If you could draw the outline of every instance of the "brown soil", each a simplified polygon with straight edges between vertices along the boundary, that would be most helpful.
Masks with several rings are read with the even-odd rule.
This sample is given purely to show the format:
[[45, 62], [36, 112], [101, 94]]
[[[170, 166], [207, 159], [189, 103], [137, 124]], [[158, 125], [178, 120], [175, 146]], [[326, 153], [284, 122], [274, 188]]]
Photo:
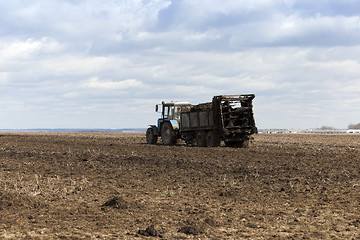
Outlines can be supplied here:
[[146, 145], [144, 134], [121, 134], [91, 133], [87, 134], [3, 133], [0, 138], [0, 239], [7, 239], [360, 239], [360, 135], [256, 135], [253, 143], [246, 149], [221, 147], [213, 148], [190, 147], [180, 144], [176, 146]]

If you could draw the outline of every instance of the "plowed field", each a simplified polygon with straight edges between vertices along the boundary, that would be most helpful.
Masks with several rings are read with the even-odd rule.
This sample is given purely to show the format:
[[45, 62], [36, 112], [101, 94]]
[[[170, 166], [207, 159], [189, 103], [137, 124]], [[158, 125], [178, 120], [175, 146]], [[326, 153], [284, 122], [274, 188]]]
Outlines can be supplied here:
[[0, 239], [360, 239], [360, 135], [280, 135], [259, 134], [255, 136], [252, 144], [245, 149], [221, 147], [213, 148], [190, 147], [180, 144], [176, 146], [152, 145], [145, 144], [145, 134], [67, 133], [62, 134], [40, 133], [3, 133], [0, 137]]

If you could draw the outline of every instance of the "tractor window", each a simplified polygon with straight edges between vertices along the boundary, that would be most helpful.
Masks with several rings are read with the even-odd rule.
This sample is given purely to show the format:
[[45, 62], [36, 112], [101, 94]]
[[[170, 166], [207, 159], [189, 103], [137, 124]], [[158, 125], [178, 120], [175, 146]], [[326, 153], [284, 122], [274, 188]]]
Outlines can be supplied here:
[[180, 122], [180, 118], [181, 110], [182, 110], [181, 106], [176, 106], [175, 109], [174, 115], [174, 119], [178, 121], [179, 122]]
[[166, 106], [164, 107], [164, 111], [163, 115], [164, 113], [164, 118], [167, 119], [172, 119], [174, 114], [174, 111], [173, 106]]
[[176, 120], [179, 122], [180, 122], [181, 114], [181, 112], [186, 112], [190, 111], [190, 105], [173, 105], [169, 106], [165, 105], [164, 107], [163, 118], [167, 119]]
[[163, 114], [163, 118], [168, 118], [169, 114], [169, 106], [165, 106], [164, 109]]

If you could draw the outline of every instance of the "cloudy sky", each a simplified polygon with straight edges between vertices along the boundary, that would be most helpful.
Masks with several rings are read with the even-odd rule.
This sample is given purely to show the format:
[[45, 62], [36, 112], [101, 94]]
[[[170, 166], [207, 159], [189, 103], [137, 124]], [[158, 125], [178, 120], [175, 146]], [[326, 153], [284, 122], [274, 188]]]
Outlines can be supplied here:
[[255, 93], [254, 108], [258, 128], [314, 128], [325, 125], [344, 129], [351, 123], [360, 123], [360, 0], [253, 0], [31, 0], [0, 1], [0, 101], [1, 109], [0, 128], [146, 128], [148, 124], [154, 124], [158, 116], [153, 106], [163, 100], [188, 101], [194, 104], [210, 101], [213, 95]]

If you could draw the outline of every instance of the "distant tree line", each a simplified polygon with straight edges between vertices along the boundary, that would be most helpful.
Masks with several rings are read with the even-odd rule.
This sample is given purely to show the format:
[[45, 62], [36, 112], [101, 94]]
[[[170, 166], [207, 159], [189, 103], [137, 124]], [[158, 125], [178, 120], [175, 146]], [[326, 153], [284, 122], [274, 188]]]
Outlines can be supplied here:
[[336, 128], [329, 126], [322, 126], [317, 128], [319, 130], [333, 130]]
[[360, 123], [356, 124], [350, 124], [348, 125], [348, 129], [360, 129]]

